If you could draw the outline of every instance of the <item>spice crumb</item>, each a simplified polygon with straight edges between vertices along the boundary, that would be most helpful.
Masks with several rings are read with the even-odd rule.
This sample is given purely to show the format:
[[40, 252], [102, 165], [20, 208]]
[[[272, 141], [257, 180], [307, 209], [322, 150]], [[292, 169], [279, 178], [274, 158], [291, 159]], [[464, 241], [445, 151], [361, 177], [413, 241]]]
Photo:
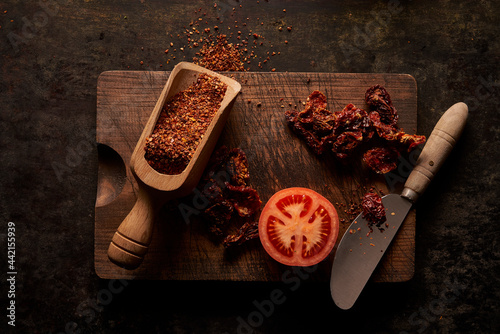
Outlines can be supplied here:
[[196, 82], [184, 90], [179, 92], [166, 102], [161, 112], [152, 134], [146, 138], [145, 149], [145, 158], [152, 168], [163, 174], [175, 175], [180, 173], [184, 170], [194, 154], [198, 145], [201, 141], [213, 117], [219, 109], [227, 87], [220, 79], [201, 73]]

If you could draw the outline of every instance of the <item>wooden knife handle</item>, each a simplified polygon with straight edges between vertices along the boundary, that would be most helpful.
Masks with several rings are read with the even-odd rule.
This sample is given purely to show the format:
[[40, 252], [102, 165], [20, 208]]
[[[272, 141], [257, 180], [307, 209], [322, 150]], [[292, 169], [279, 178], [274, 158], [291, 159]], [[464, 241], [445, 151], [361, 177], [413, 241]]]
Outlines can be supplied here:
[[108, 250], [108, 256], [111, 261], [121, 267], [128, 269], [135, 269], [141, 264], [148, 250], [149, 245], [151, 241], [153, 232], [155, 217], [155, 206], [150, 195], [141, 187], [139, 187], [138, 197], [134, 206], [118, 228], [113, 237]]
[[402, 195], [415, 202], [419, 196], [423, 193], [455, 145], [461, 134], [464, 128], [468, 114], [468, 108], [466, 104], [459, 102], [450, 107], [443, 115], [435, 126], [424, 147], [417, 161], [416, 165], [406, 181]]

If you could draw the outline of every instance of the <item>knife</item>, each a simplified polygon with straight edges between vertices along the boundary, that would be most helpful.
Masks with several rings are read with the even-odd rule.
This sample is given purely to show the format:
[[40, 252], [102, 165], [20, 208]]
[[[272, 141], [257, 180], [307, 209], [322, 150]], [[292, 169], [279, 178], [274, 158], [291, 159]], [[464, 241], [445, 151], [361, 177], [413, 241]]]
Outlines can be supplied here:
[[412, 206], [425, 190], [451, 151], [462, 132], [465, 125], [468, 113], [468, 108], [466, 104], [459, 102], [450, 107], [442, 116], [434, 128], [417, 160], [416, 164], [408, 178], [400, 195], [390, 194], [383, 197], [382, 202], [386, 210], [386, 224], [383, 232], [374, 227], [372, 232], [367, 221], [361, 213], [347, 229], [337, 248], [333, 262], [330, 287], [332, 297], [336, 305], [342, 309], [348, 309], [352, 307], [384, 254]]

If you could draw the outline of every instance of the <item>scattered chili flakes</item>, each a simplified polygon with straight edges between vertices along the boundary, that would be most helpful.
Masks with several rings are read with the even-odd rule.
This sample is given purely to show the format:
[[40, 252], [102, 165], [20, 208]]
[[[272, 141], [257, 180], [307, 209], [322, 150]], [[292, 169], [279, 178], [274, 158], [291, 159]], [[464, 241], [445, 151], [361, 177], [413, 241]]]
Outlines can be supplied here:
[[228, 87], [217, 78], [204, 74], [200, 74], [196, 81], [186, 89], [179, 92], [166, 102], [161, 112], [152, 134], [146, 139], [145, 148], [145, 157], [151, 167], [161, 173], [173, 175], [181, 173], [190, 161], [198, 145], [201, 141], [213, 117], [219, 109], [227, 88]]
[[[199, 17], [201, 11], [194, 11], [199, 16], [189, 23], [189, 28], [184, 27], [184, 31], [177, 34], [178, 40], [170, 42], [171, 49], [167, 56], [167, 64], [174, 59], [176, 52], [184, 52], [183, 59], [191, 54], [189, 49], [201, 47], [199, 51], [193, 58], [193, 62], [202, 61], [203, 57], [200, 51], [204, 46], [208, 50], [217, 46], [213, 43], [221, 35], [225, 35], [226, 41], [234, 41], [234, 43], [227, 42], [240, 54], [240, 59], [242, 63], [247, 64], [255, 63], [258, 68], [262, 69], [269, 59], [257, 51], [257, 46], [268, 46], [273, 49], [273, 44], [257, 31], [248, 30], [244, 32], [243, 28], [247, 26], [247, 22], [239, 22], [239, 20], [231, 20], [225, 24], [221, 18], [217, 16], [216, 12], [221, 10], [220, 6], [213, 6], [215, 13], [202, 12], [204, 18]], [[236, 58], [235, 62], [240, 65], [227, 67], [226, 64], [221, 67], [217, 59], [236, 56], [237, 52], [227, 54], [227, 49], [219, 53], [216, 59], [207, 60], [202, 66], [218, 71], [247, 71], [251, 68], [241, 66]], [[243, 6], [234, 7], [230, 15], [233, 16]], [[181, 48], [174, 49], [172, 45], [183, 45], [182, 37], [185, 38], [185, 45]], [[258, 18], [256, 24], [264, 25], [263, 21]], [[169, 33], [168, 35], [173, 38], [175, 34]], [[251, 53], [248, 56], [242, 52]], [[246, 21], [251, 21], [247, 16]], [[275, 54], [280, 55], [279, 50]]]
[[215, 40], [208, 39], [205, 44], [204, 43], [199, 53], [200, 58], [194, 56], [193, 62], [208, 69], [215, 71], [245, 71], [241, 53], [233, 44], [228, 42], [226, 35], [218, 35]]

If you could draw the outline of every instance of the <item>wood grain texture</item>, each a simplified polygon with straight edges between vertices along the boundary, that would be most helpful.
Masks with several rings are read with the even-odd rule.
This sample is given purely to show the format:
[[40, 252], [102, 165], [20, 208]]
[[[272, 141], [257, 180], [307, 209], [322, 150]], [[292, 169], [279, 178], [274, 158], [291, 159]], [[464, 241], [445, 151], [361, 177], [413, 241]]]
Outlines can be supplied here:
[[[135, 203], [138, 187], [128, 166], [132, 152], [167, 80], [169, 72], [112, 71], [102, 73], [97, 83], [97, 141], [101, 146], [98, 194], [95, 213], [95, 271], [102, 278], [193, 280], [269, 281], [286, 280], [292, 269], [275, 262], [263, 250], [258, 240], [253, 240], [239, 249], [226, 250], [211, 238], [203, 222], [194, 214], [185, 219], [172, 201], [158, 215], [150, 248], [141, 267], [132, 271], [120, 268], [110, 262], [105, 253], [116, 229]], [[359, 158], [343, 163], [334, 160], [331, 156], [317, 157], [287, 127], [284, 120], [284, 110], [293, 108], [302, 109], [302, 103], [313, 90], [321, 90], [327, 97], [330, 111], [340, 110], [349, 102], [365, 109], [364, 94], [367, 88], [375, 84], [381, 84], [387, 88], [400, 115], [399, 126], [409, 133], [414, 133], [416, 128], [417, 102], [415, 81], [410, 75], [389, 74], [279, 73], [241, 72], [228, 74], [242, 84], [242, 91], [236, 100], [218, 144], [241, 148], [246, 152], [250, 165], [251, 183], [258, 191], [264, 204], [277, 190], [294, 186], [308, 187], [320, 193], [336, 205], [340, 218], [347, 219], [340, 227], [339, 241], [350, 222], [343, 205], [360, 198], [370, 186], [389, 192], [385, 179], [368, 171]], [[415, 212], [411, 211], [391, 247], [387, 252], [372, 279], [381, 282], [398, 282], [410, 279], [414, 271], [415, 231]], [[311, 279], [321, 281], [329, 280], [334, 251], [330, 256], [311, 271]], [[196, 209], [199, 203], [193, 203], [192, 209]]]

